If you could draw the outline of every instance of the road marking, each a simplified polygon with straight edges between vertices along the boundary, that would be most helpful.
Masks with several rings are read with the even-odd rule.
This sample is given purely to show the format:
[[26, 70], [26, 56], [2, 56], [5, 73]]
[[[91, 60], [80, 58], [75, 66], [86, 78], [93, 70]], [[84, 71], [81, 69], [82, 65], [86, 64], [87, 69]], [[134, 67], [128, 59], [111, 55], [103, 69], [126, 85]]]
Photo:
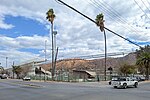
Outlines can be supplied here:
[[13, 85], [24, 86], [28, 87], [26, 86], [31, 87], [37, 87], [35, 88], [45, 87], [40, 85], [29, 83], [19, 81], [21, 82], [9, 82], [6, 80], [4, 81], [0, 81], [0, 82], [9, 84]]

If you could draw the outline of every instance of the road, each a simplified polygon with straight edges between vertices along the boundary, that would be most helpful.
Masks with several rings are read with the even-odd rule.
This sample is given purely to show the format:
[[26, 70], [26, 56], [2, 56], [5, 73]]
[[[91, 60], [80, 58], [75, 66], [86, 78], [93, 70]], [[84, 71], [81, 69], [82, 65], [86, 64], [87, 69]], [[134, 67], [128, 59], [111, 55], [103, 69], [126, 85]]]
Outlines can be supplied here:
[[141, 83], [138, 88], [117, 89], [115, 89], [108, 85], [99, 83], [71, 83], [53, 82], [24, 82], [21, 80], [2, 80], [1, 78], [0, 83], [0, 100], [150, 100], [150, 83]]

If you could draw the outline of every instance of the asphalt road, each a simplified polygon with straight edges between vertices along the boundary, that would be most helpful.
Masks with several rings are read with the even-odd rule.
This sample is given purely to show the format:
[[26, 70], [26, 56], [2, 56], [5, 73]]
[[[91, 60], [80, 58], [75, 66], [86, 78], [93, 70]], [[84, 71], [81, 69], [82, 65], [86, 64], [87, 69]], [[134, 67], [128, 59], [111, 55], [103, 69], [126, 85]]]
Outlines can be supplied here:
[[139, 84], [139, 87], [137, 88], [118, 89], [115, 89], [109, 86], [109, 85], [98, 83], [64, 83], [58, 82], [60, 83], [52, 82], [24, 82], [21, 80], [4, 80], [0, 79], [0, 100], [150, 100], [150, 82], [144, 83]]

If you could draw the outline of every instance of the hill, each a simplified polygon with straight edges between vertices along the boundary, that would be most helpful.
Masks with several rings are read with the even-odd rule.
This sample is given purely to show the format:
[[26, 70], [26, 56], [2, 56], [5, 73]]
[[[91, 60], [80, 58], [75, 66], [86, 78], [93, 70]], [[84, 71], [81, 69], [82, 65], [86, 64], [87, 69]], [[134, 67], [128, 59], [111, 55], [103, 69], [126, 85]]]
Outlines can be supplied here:
[[[74, 69], [79, 70], [83, 69], [81, 70], [99, 70], [103, 71], [104, 69], [104, 59], [96, 59], [92, 60], [78, 59], [63, 59], [65, 60], [61, 60], [57, 61], [56, 65], [56, 69], [59, 70], [63, 69], [64, 70], [72, 70]], [[115, 70], [119, 70], [117, 69], [119, 68], [121, 64], [125, 63], [129, 64], [134, 65], [136, 61], [136, 54], [132, 53], [129, 54], [123, 57], [115, 58], [107, 58], [107, 68], [111, 67]], [[46, 70], [50, 70], [51, 66], [51, 64], [49, 63], [47, 64], [43, 64], [40, 66]]]

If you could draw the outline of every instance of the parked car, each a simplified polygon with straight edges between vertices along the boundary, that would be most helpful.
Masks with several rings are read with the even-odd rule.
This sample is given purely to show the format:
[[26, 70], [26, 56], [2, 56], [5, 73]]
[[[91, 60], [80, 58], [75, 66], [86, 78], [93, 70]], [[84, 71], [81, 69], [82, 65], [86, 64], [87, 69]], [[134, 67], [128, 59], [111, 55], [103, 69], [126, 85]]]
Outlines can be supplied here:
[[5, 74], [1, 74], [0, 77], [0, 79], [7, 79], [8, 77], [9, 76]]
[[23, 81], [30, 81], [32, 79], [30, 77], [26, 76], [23, 78]]
[[138, 81], [130, 77], [116, 77], [118, 78], [114, 78], [111, 82], [111, 85], [115, 88], [122, 88], [126, 89], [128, 87], [132, 87], [130, 86], [137, 88], [138, 84]]
[[136, 78], [138, 82], [143, 81], [145, 81], [145, 77], [143, 76], [136, 76]]

